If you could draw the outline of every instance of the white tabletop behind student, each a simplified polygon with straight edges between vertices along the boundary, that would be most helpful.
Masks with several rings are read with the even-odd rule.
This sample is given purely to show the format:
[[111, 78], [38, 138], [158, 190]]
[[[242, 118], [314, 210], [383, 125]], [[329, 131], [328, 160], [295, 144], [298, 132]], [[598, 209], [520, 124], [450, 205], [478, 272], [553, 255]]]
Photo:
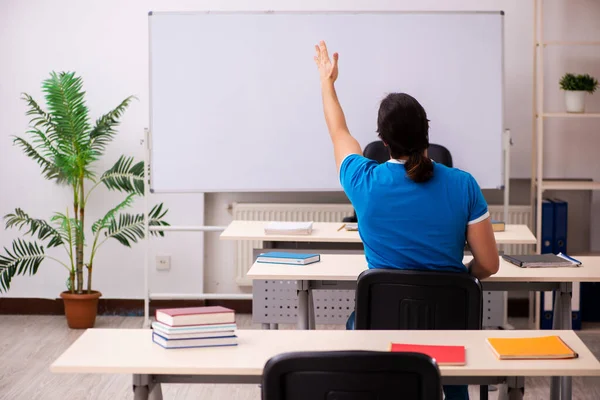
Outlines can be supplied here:
[[[429, 122], [425, 111], [415, 98], [403, 93], [391, 93], [381, 101], [377, 121], [377, 129], [380, 138], [389, 149], [391, 158], [387, 163], [379, 164], [362, 156], [359, 143], [351, 136], [334, 87], [338, 74], [338, 54], [334, 53], [331, 62], [325, 42], [316, 46], [315, 60], [320, 74], [323, 104], [326, 121], [333, 144], [336, 163], [342, 186], [356, 211], [359, 223], [359, 230], [369, 268], [389, 268], [468, 272], [462, 261], [466, 239], [474, 257], [468, 268], [479, 280], [496, 273], [499, 267], [499, 260], [488, 208], [477, 182], [469, 173], [433, 162], [427, 155]], [[444, 386], [444, 392], [447, 400], [468, 400], [467, 386]], [[354, 313], [348, 325], [353, 326]], [[370, 55], [365, 48], [365, 58]]]

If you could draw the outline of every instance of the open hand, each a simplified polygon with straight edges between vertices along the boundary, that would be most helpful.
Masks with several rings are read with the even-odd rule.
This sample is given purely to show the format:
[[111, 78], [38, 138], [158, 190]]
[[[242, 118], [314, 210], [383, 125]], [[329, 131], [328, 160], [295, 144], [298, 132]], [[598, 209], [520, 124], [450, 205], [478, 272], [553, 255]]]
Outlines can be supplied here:
[[320, 41], [319, 45], [315, 45], [316, 52], [316, 56], [314, 58], [316, 64], [319, 70], [320, 76], [322, 82], [327, 82], [334, 83], [338, 76], [338, 61], [339, 57], [338, 53], [333, 53], [333, 61], [332, 63], [329, 57], [327, 47], [324, 41]]

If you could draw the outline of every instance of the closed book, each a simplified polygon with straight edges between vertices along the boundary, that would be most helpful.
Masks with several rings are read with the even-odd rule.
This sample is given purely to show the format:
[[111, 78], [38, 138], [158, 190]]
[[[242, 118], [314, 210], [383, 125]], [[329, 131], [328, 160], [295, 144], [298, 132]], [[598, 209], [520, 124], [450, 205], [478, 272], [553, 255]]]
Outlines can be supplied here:
[[346, 223], [344, 227], [346, 231], [358, 231], [358, 223]]
[[581, 262], [571, 257], [561, 254], [556, 255], [552, 254], [542, 254], [538, 255], [502, 255], [503, 259], [513, 264], [523, 268], [535, 268], [558, 267], [577, 267], [581, 265]]
[[501, 232], [505, 231], [505, 222], [496, 220], [492, 220], [491, 223], [492, 223], [492, 227], [494, 232]]
[[435, 360], [438, 365], [452, 365], [459, 366], [466, 365], [466, 352], [464, 346], [450, 346], [428, 345], [402, 344], [396, 343], [391, 343], [390, 351], [395, 352], [402, 352], [421, 353], [427, 355]]
[[220, 306], [211, 306], [207, 307], [196, 307], [165, 309], [156, 310], [156, 320], [169, 326], [213, 325], [218, 324], [230, 324], [235, 322], [235, 316], [234, 311]]
[[176, 340], [169, 340], [153, 332], [153, 341], [162, 347], [167, 349], [180, 348], [189, 348], [210, 347], [237, 346], [237, 337], [234, 335], [215, 338], [182, 339]]
[[163, 334], [207, 334], [222, 332], [228, 332], [235, 331], [237, 328], [236, 323], [228, 324], [195, 325], [189, 326], [173, 327], [156, 321], [152, 323], [152, 329], [164, 336]]
[[258, 256], [256, 261], [260, 263], [284, 264], [301, 265], [306, 265], [318, 262], [320, 261], [320, 255], [318, 254], [292, 253], [286, 252], [270, 252], [266, 253], [262, 253]]
[[545, 336], [541, 337], [521, 338], [488, 338], [487, 341], [497, 358], [501, 360], [532, 359], [564, 359], [577, 358], [578, 354], [571, 349], [559, 336]]
[[298, 235], [310, 235], [312, 232], [313, 222], [281, 222], [277, 221], [268, 223], [265, 227], [265, 234]]

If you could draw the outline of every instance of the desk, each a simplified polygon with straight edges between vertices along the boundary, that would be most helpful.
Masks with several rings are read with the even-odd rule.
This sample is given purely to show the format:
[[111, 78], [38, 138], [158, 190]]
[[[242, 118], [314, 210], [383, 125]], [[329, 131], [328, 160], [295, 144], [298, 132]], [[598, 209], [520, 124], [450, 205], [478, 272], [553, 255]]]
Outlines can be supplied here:
[[[264, 227], [269, 222], [263, 221], [241, 221], [237, 220], [232, 222], [220, 236], [221, 240], [256, 240], [268, 242], [300, 242], [323, 243], [363, 243], [357, 231], [337, 230], [344, 224], [335, 222], [315, 222], [313, 225], [313, 231], [311, 235], [268, 235], [264, 233]], [[526, 225], [506, 225], [505, 231], [501, 232], [495, 232], [495, 235], [497, 244], [534, 244], [537, 242], [535, 237]]]
[[[298, 280], [299, 299], [298, 324], [298, 329], [306, 329], [313, 323], [309, 321], [310, 289], [337, 289], [352, 290], [356, 288], [356, 280], [361, 273], [368, 268], [364, 255], [356, 254], [321, 254], [321, 262], [304, 266], [293, 266], [273, 264], [254, 263], [247, 275], [254, 280]], [[576, 268], [520, 268], [505, 261], [500, 256], [500, 269], [498, 273], [482, 281], [483, 290], [496, 291], [518, 290], [527, 291], [557, 291], [555, 308], [558, 318], [554, 319], [558, 329], [571, 329], [571, 304], [570, 300], [573, 282], [600, 282], [600, 257], [577, 257], [584, 265]], [[464, 258], [465, 264], [473, 258], [469, 256]]]
[[[363, 252], [362, 241], [357, 231], [351, 232], [344, 230], [337, 230], [344, 224], [336, 222], [314, 222], [312, 235], [266, 235], [263, 230], [269, 221], [246, 221], [236, 220], [231, 222], [225, 231], [219, 237], [223, 240], [254, 241], [264, 242], [260, 244], [255, 243], [254, 246], [269, 249], [287, 250], [292, 249], [301, 251], [306, 250], [323, 254], [331, 251], [358, 252]], [[486, 313], [491, 319], [485, 318], [487, 326], [503, 326], [507, 325], [506, 316], [506, 292], [496, 292], [491, 296], [487, 291], [484, 296], [491, 301], [486, 309]], [[506, 225], [505, 232], [495, 232], [497, 244], [519, 244], [524, 245], [536, 243], [536, 239], [526, 225]], [[278, 320], [278, 322], [293, 323], [289, 319], [278, 317], [276, 311], [277, 303], [275, 299], [265, 299], [259, 296], [255, 296], [255, 300], [260, 307], [264, 307], [268, 312], [261, 315], [260, 320], [263, 324], [268, 325]], [[246, 260], [242, 268], [248, 268], [255, 259], [244, 255]], [[338, 318], [325, 318], [324, 323], [342, 323]], [[276, 283], [269, 283], [265, 281], [266, 289], [275, 289]]]
[[[321, 262], [305, 266], [295, 266], [255, 263], [248, 272], [250, 279], [283, 280], [298, 280], [298, 329], [307, 329], [314, 328], [314, 320], [312, 298], [312, 289], [341, 289], [352, 290], [356, 288], [357, 277], [368, 267], [364, 255], [344, 255], [322, 254]], [[520, 290], [525, 291], [556, 291], [554, 310], [555, 314], [553, 321], [553, 329], [571, 329], [572, 318], [571, 299], [573, 282], [600, 282], [600, 257], [576, 257], [584, 265], [574, 268], [520, 268], [500, 258], [500, 269], [497, 274], [482, 281], [483, 290], [492, 291]], [[558, 382], [554, 381], [552, 399], [558, 399]], [[570, 387], [570, 379], [565, 379], [563, 386]], [[473, 257], [465, 257], [463, 262], [468, 263]]]
[[147, 399], [150, 392], [155, 400], [162, 399], [160, 383], [236, 383], [257, 384], [261, 382], [263, 368], [267, 360], [278, 354], [297, 351], [368, 350], [377, 351], [387, 351], [390, 342], [425, 344], [465, 345], [468, 365], [462, 367], [450, 366], [440, 366], [444, 383], [481, 384], [506, 382], [511, 386], [513, 398], [518, 398], [526, 376], [551, 376], [559, 374], [570, 376], [600, 376], [600, 363], [572, 330], [555, 332], [579, 354], [579, 358], [571, 360], [533, 361], [498, 361], [484, 340], [488, 337], [523, 337], [540, 336], [540, 331], [445, 331], [443, 335], [435, 331], [354, 331], [334, 330], [304, 331], [284, 330], [278, 331], [238, 330], [239, 346], [192, 349], [166, 350], [151, 342], [151, 331], [143, 329], [92, 329], [87, 331], [51, 365], [50, 370], [55, 373], [94, 373], [133, 374], [135, 399]]

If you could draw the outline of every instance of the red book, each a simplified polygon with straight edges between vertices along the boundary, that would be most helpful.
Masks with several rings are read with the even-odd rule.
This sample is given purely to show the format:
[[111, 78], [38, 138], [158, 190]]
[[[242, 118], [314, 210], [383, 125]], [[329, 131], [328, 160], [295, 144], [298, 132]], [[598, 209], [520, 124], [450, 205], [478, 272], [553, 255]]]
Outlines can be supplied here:
[[391, 352], [409, 352], [426, 354], [435, 360], [439, 366], [448, 365], [461, 366], [466, 365], [465, 346], [443, 346], [423, 345], [407, 344], [391, 343]]
[[181, 326], [202, 325], [229, 324], [235, 322], [235, 315], [233, 310], [218, 306], [209, 306], [207, 307], [192, 307], [186, 308], [164, 309], [156, 310], [156, 320], [166, 325], [173, 327]]

